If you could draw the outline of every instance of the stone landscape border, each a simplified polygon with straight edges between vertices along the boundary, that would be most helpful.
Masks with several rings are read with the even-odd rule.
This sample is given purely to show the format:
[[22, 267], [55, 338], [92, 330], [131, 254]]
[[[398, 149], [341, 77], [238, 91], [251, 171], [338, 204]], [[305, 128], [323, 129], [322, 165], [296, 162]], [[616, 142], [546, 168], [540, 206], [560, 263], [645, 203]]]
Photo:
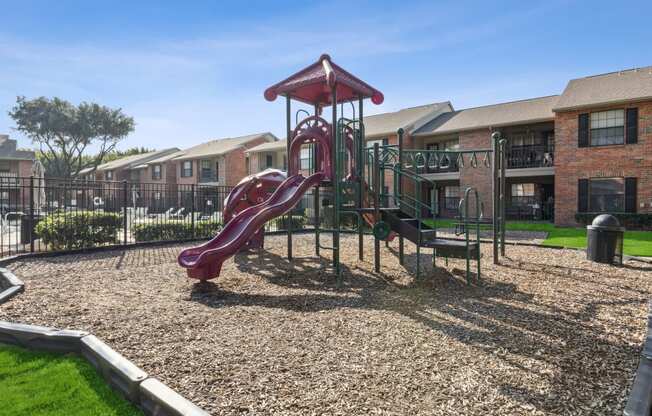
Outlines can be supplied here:
[[[79, 354], [92, 364], [110, 386], [125, 398], [140, 407], [146, 416], [210, 416], [207, 412], [191, 402], [155, 378], [151, 377], [141, 369], [93, 335], [83, 331], [70, 330], [0, 321], [0, 343], [16, 345], [27, 349], [63, 353], [74, 353]], [[8, 270], [0, 267], [0, 289], [4, 289], [0, 294], [0, 305], [19, 293], [24, 291], [24, 283]]]
[[636, 374], [630, 393], [624, 413], [627, 416], [649, 416], [652, 412], [652, 302], [649, 306], [646, 340], [645, 338], [638, 368]]
[[13, 274], [9, 270], [4, 268], [0, 268], [0, 304], [4, 303], [12, 297], [24, 291], [24, 283]]

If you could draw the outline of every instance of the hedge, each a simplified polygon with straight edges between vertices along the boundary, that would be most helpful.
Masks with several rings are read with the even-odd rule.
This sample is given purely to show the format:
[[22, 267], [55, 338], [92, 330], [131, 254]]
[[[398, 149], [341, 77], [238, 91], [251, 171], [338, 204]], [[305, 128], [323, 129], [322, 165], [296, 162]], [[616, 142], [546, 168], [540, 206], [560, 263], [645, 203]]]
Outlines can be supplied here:
[[123, 218], [120, 214], [101, 212], [77, 211], [71, 212], [56, 212], [47, 216], [36, 225], [35, 234], [54, 250], [87, 248], [101, 245], [118, 243], [118, 231], [122, 230]]
[[[635, 230], [652, 230], [652, 214], [636, 213], [608, 213], [614, 216], [619, 220], [620, 224], [628, 229]], [[578, 213], [575, 214], [575, 218], [578, 223], [585, 225], [590, 225], [594, 218], [604, 213]]]
[[133, 225], [133, 232], [136, 242], [157, 241], [164, 241], [183, 240], [197, 238], [209, 238], [213, 236], [222, 229], [222, 224], [218, 222], [213, 222], [199, 221], [195, 222], [193, 232], [193, 224], [188, 222], [169, 220], [162, 222], [144, 223]]

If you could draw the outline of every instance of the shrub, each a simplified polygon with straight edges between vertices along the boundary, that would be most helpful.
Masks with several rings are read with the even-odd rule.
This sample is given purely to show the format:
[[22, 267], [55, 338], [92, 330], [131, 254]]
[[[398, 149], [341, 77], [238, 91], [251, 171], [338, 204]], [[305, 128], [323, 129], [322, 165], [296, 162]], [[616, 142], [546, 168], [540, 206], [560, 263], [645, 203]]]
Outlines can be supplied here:
[[277, 228], [280, 230], [288, 230], [288, 224], [291, 224], [292, 230], [300, 230], [305, 228], [306, 222], [306, 217], [304, 216], [294, 215], [290, 216], [286, 215], [277, 219]]
[[197, 221], [194, 225], [194, 233], [192, 223], [172, 220], [162, 222], [144, 223], [134, 225], [133, 229], [134, 237], [137, 242], [154, 241], [164, 241], [183, 240], [197, 238], [209, 238], [214, 236], [222, 228], [222, 224], [218, 222]]
[[54, 250], [87, 248], [107, 244], [118, 244], [118, 231], [122, 230], [123, 216], [114, 213], [83, 211], [75, 211], [73, 212], [55, 212], [39, 222], [35, 228], [35, 234]]
[[[635, 230], [635, 229], [644, 230], [652, 230], [652, 214], [636, 213], [609, 213], [617, 218], [622, 226], [628, 229]], [[581, 213], [579, 212], [574, 215], [577, 222], [583, 225], [590, 225], [595, 217], [603, 213]]]

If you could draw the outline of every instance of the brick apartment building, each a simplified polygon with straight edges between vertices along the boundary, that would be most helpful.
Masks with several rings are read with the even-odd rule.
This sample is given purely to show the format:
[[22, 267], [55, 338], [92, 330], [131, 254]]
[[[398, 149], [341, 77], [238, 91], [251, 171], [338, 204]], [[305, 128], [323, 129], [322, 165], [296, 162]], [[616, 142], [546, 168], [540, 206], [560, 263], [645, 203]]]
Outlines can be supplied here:
[[235, 186], [248, 172], [248, 162], [245, 154], [248, 150], [264, 143], [278, 142], [278, 138], [269, 132], [255, 134], [232, 138], [217, 139], [183, 150], [181, 155], [171, 160], [176, 164], [176, 183], [185, 185], [196, 184], [220, 186]]
[[28, 188], [21, 186], [20, 178], [27, 178], [35, 174], [34, 170], [36, 161], [35, 151], [17, 149], [17, 141], [11, 139], [5, 134], [0, 134], [0, 210], [4, 213], [11, 211], [19, 211], [24, 210], [29, 206], [31, 197]]
[[555, 177], [556, 209], [555, 222], [562, 225], [573, 224], [575, 212], [601, 212], [606, 211], [652, 213], [652, 67], [637, 69], [571, 80], [555, 105], [556, 171]]
[[[577, 225], [575, 214], [579, 212], [609, 212], [652, 213], [652, 67], [572, 79], [561, 95], [538, 98], [453, 111], [441, 115], [414, 132], [414, 147], [422, 149], [466, 149], [491, 147], [491, 132], [500, 131], [507, 140], [506, 194], [508, 219], [554, 220], [557, 225]], [[472, 185], [479, 190], [486, 215], [491, 217], [491, 173], [488, 168], [459, 167], [453, 162], [445, 169], [426, 169], [425, 175], [436, 184], [430, 189], [424, 189], [424, 198], [434, 199], [439, 216], [455, 216], [461, 190]]]

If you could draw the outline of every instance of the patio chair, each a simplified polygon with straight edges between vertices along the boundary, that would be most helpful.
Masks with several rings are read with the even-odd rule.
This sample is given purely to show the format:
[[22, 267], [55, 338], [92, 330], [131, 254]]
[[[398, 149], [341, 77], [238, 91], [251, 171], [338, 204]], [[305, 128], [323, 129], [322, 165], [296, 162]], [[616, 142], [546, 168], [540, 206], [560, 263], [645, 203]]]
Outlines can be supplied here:
[[175, 209], [176, 208], [172, 207], [163, 213], [158, 214], [154, 213], [149, 213], [147, 216], [148, 218], [153, 219], [163, 218], [164, 219], [168, 218], [175, 210]]
[[184, 219], [185, 217], [184, 213], [186, 208], [182, 207], [175, 213], [171, 213], [169, 216], [169, 218], [174, 219]]

